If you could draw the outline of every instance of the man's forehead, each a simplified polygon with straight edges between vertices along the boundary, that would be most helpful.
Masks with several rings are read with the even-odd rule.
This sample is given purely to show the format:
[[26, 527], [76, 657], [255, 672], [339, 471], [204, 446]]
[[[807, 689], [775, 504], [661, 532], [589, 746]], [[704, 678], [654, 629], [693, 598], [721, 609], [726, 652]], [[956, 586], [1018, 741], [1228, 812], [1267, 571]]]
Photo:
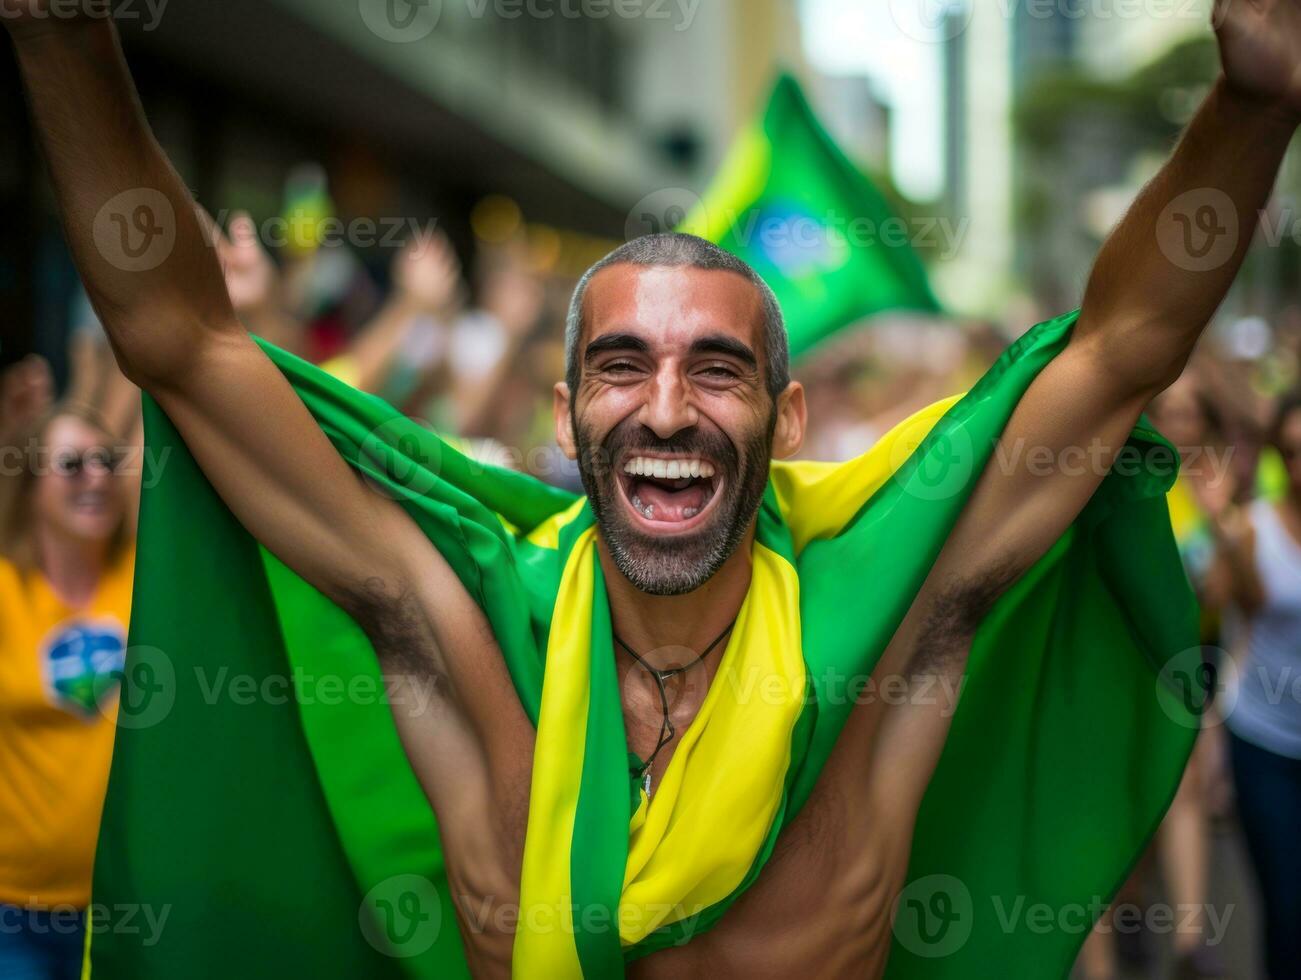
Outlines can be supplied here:
[[601, 269], [590, 282], [585, 300], [586, 342], [612, 332], [637, 334], [649, 343], [670, 346], [688, 344], [701, 334], [731, 334], [757, 351], [761, 342], [762, 300], [758, 289], [741, 275], [725, 270], [696, 268], [688, 266], [640, 266], [620, 264]]

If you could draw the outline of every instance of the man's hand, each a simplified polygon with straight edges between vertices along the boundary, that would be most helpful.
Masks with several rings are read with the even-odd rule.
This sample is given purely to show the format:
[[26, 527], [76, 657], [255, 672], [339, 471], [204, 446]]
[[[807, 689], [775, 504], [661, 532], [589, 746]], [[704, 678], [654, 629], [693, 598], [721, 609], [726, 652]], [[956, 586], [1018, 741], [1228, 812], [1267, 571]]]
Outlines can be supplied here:
[[[1038, 375], [1022, 398], [912, 608], [876, 670], [910, 675], [915, 652], [935, 645], [931, 620], [962, 611], [940, 659], [956, 676], [967, 655], [974, 630], [991, 603], [1059, 539], [1094, 495], [1149, 400], [1176, 380], [1239, 270], [1301, 114], [1301, 0], [1230, 0], [1215, 9], [1225, 74], [1214, 86], [1168, 162], [1141, 193], [1103, 247], [1091, 275], [1069, 345]], [[875, 794], [890, 811], [918, 806], [948, 731], [949, 716], [935, 706], [892, 706], [875, 749], [884, 758], [909, 758], [908, 765], [879, 779]], [[1044, 471], [1029, 461], [1046, 458], [1057, 462]]]
[[1296, 117], [1301, 115], [1301, 4], [1296, 0], [1217, 0], [1213, 17], [1226, 81], [1238, 93]]

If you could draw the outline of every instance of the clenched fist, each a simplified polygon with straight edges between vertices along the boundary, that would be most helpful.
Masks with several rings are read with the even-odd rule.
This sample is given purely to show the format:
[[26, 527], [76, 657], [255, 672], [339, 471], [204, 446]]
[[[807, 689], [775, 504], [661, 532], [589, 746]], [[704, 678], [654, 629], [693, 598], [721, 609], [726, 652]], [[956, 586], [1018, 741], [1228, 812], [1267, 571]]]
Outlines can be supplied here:
[[1239, 93], [1294, 116], [1301, 117], [1301, 0], [1216, 0], [1213, 16], [1226, 82]]

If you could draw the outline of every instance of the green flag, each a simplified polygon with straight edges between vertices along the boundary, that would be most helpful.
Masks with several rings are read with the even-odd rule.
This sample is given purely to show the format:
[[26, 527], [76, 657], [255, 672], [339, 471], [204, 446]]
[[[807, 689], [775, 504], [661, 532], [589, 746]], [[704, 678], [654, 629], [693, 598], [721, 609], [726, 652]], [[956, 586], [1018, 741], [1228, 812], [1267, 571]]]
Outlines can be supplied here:
[[848, 158], [820, 124], [794, 78], [780, 76], [762, 117], [742, 131], [714, 182], [678, 230], [703, 236], [749, 262], [772, 287], [784, 311], [793, 355], [801, 354], [829, 335], [869, 315], [886, 310], [940, 311], [912, 242], [915, 236], [875, 187]]
[[[376, 490], [396, 500], [437, 547], [489, 621], [527, 717], [551, 735], [538, 738], [515, 960], [520, 976], [621, 977], [626, 962], [710, 929], [760, 876], [777, 837], [801, 811], [857, 700], [845, 686], [868, 676], [911, 604], [1027, 386], [1067, 343], [1075, 318], [1066, 315], [1027, 332], [967, 395], [933, 406], [884, 440], [881, 449], [848, 464], [775, 463], [758, 519], [755, 578], [736, 632], [793, 681], [781, 697], [743, 698], [744, 684], [715, 681], [713, 715], [682, 738], [700, 736], [696, 753], [678, 755], [690, 786], [692, 758], [717, 750], [729, 783], [763, 783], [727, 808], [768, 806], [745, 847], [696, 848], [689, 867], [674, 863], [680, 848], [661, 848], [643, 862], [660, 880], [722, 858], [724, 886], [684, 918], [638, 919], [625, 873], [649, 806], [629, 765], [602, 572], [592, 544], [594, 518], [586, 502], [522, 475], [475, 463], [387, 405], [272, 347], [270, 354], [338, 451]], [[355, 622], [262, 549], [222, 504], [162, 411], [147, 402], [147, 442], [167, 466], [142, 503], [133, 613], [114, 758], [96, 859], [90, 956], [93, 980], [295, 976], [445, 979], [468, 975], [435, 820], [401, 750], [374, 653]], [[998, 975], [1028, 980], [1065, 975], [1090, 926], [1154, 831], [1174, 793], [1197, 730], [1202, 693], [1195, 606], [1174, 544], [1164, 497], [1178, 466], [1172, 447], [1141, 421], [1117, 465], [1068, 532], [994, 607], [976, 636], [951, 732], [920, 811], [887, 974], [893, 980]], [[535, 907], [576, 907], [572, 923], [528, 928]], [[676, 822], [691, 834], [721, 833], [730, 811], [709, 820]], [[759, 742], [780, 747], [760, 772]], [[734, 637], [718, 670], [735, 660]], [[697, 791], [684, 804], [712, 802]]]

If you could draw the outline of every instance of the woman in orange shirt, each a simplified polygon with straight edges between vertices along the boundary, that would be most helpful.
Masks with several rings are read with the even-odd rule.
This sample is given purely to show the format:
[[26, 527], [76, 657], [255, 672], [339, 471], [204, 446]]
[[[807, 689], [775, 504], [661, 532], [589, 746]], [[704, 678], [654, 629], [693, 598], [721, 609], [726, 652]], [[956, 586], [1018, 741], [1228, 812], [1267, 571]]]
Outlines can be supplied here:
[[103, 426], [89, 412], [64, 406], [47, 415], [27, 435], [0, 445], [0, 828], [0, 976], [22, 980], [73, 980], [80, 974], [92, 865], [114, 738], [118, 684], [123, 669], [132, 580], [133, 548], [125, 519], [127, 497], [121, 455]]

